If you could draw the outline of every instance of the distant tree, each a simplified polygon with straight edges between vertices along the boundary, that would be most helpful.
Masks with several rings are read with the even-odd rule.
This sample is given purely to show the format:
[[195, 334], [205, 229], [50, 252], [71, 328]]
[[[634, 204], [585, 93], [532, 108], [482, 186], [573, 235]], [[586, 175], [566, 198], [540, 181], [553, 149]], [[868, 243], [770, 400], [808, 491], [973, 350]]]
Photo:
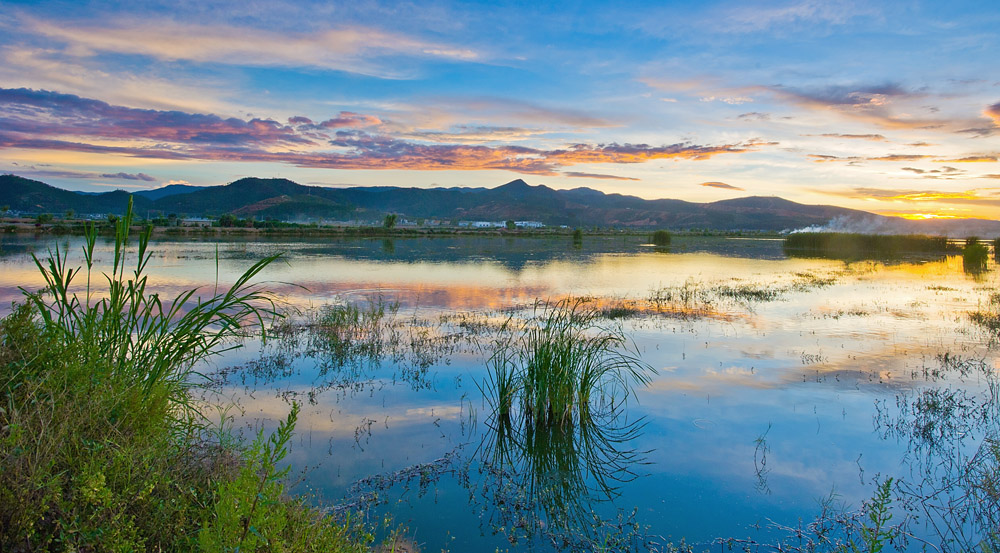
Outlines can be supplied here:
[[36, 216], [36, 224], [47, 224], [52, 222], [54, 217], [51, 213], [43, 213]]
[[66, 219], [71, 219], [75, 216], [75, 211], [72, 209], [67, 209], [64, 215], [65, 220]]
[[219, 219], [219, 226], [223, 227], [228, 228], [235, 226], [237, 222], [236, 216], [229, 214], [223, 214]]
[[106, 219], [108, 223], [113, 225], [117, 223], [119, 218], [118, 215], [114, 214], [107, 214]]
[[385, 216], [383, 223], [384, 228], [391, 229], [395, 227], [397, 220], [397, 214], [389, 214]]
[[505, 224], [507, 230], [513, 230], [517, 227], [515, 221], [511, 220], [507, 220]]
[[2, 205], [4, 206], [0, 206], [0, 211], [2, 211], [5, 216], [9, 212], [10, 208], [10, 206], [8, 205]]
[[573, 232], [572, 237], [574, 242], [578, 242], [582, 241], [583, 232], [580, 228], [576, 228]]
[[654, 245], [661, 246], [669, 246], [671, 242], [671, 235], [668, 231], [664, 230], [657, 230], [652, 234], [651, 240]]

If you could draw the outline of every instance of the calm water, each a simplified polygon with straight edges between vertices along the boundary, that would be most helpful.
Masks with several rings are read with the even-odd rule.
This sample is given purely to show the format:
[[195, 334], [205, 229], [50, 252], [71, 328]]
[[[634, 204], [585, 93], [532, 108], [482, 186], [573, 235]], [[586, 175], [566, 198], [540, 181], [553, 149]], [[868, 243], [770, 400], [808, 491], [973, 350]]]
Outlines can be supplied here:
[[[855, 513], [888, 476], [894, 479], [893, 523], [906, 522], [913, 551], [922, 539], [956, 551], [945, 539], [975, 541], [975, 524], [954, 524], [953, 517], [974, 480], [966, 462], [977, 454], [980, 467], [996, 431], [994, 374], [996, 354], [967, 313], [987, 307], [996, 284], [995, 274], [966, 275], [959, 257], [888, 263], [786, 258], [778, 240], [677, 238], [669, 251], [657, 251], [635, 238], [586, 238], [576, 247], [568, 240], [482, 238], [298, 241], [157, 242], [150, 267], [151, 285], [167, 297], [193, 287], [226, 286], [259, 257], [284, 251], [284, 259], [265, 270], [263, 281], [303, 325], [327, 304], [399, 304], [384, 324], [379, 354], [338, 360], [301, 325], [263, 347], [255, 341], [211, 362], [219, 382], [212, 397], [238, 405], [227, 412], [233, 429], [248, 434], [275, 427], [295, 401], [304, 403], [289, 461], [303, 476], [297, 490], [314, 492], [324, 503], [365, 509], [376, 521], [386, 514], [426, 551], [553, 550], [600, 545], [655, 549], [668, 541], [707, 544], [717, 538], [734, 538], [755, 544], [796, 543], [789, 529], [815, 521], [825, 499], [835, 513]], [[605, 417], [590, 428], [544, 436], [508, 435], [496, 424], [482, 392], [496, 322], [530, 316], [535, 300], [555, 301], [582, 297], [598, 308], [628, 306], [630, 316], [604, 322], [621, 326], [657, 375], [614, 417]], [[80, 240], [5, 236], [0, 243], [0, 306], [41, 285], [29, 254], [58, 246], [78, 259]], [[110, 244], [102, 245], [101, 261], [110, 262]]]

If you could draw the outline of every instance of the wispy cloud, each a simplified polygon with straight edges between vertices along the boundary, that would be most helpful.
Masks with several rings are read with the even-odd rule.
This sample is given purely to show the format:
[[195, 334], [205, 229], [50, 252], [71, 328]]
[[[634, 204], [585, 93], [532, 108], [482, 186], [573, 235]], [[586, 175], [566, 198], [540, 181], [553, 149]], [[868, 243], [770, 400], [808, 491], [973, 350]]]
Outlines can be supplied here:
[[716, 188], [741, 191], [745, 191], [745, 189], [740, 187], [734, 186], [723, 182], [715, 181], [705, 182], [699, 183], [699, 186], [709, 187]]
[[968, 163], [991, 162], [997, 162], [999, 157], [992, 155], [979, 155], [977, 156], [970, 156], [954, 159], [941, 159], [936, 161], [948, 163]]
[[822, 133], [824, 134], [812, 135], [803, 135], [806, 136], [815, 136], [828, 138], [849, 139], [865, 140], [883, 142], [887, 141], [886, 137], [881, 134], [853, 134], [831, 133]]
[[39, 177], [46, 177], [80, 179], [96, 180], [103, 179], [110, 179], [136, 181], [151, 182], [158, 182], [158, 179], [145, 173], [128, 173], [124, 172], [112, 173], [102, 173], [51, 168], [47, 166], [43, 167], [32, 165], [19, 164], [15, 162], [11, 165], [15, 167], [11, 172]]
[[807, 157], [816, 162], [851, 162], [874, 161], [894, 162], [909, 161], [915, 161], [923, 159], [936, 157], [932, 155], [914, 154], [890, 154], [879, 156], [838, 156], [823, 154], [807, 154]]
[[578, 178], [583, 178], [605, 180], [637, 181], [642, 180], [637, 178], [613, 175], [578, 172], [562, 172], [561, 175]]
[[158, 179], [147, 174], [143, 173], [131, 173], [119, 172], [117, 173], [103, 173], [99, 175], [102, 178], [133, 180], [149, 182], [156, 182]]
[[361, 26], [347, 26], [312, 33], [276, 32], [267, 29], [242, 27], [221, 24], [209, 25], [163, 19], [149, 20], [118, 20], [108, 24], [85, 25], [24, 17], [21, 21], [24, 27], [57, 43], [65, 44], [67, 54], [84, 57], [107, 53], [148, 56], [161, 61], [180, 61], [268, 67], [309, 67], [351, 72], [386, 78], [404, 78], [412, 76], [412, 71], [392, 68], [377, 62], [377, 58], [387, 56], [423, 57], [467, 61], [476, 60], [481, 56], [473, 50], [444, 43], [431, 42], [404, 35]]

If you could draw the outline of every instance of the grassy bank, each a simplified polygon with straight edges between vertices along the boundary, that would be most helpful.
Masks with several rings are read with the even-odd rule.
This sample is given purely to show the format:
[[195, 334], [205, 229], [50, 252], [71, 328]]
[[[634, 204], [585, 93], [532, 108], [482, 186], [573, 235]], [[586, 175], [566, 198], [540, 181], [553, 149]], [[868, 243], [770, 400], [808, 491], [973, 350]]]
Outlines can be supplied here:
[[149, 231], [132, 240], [137, 253], [129, 255], [130, 214], [116, 225], [116, 245], [112, 272], [102, 275], [95, 274], [93, 254], [96, 234], [91, 232], [84, 248], [85, 268], [68, 268], [65, 252], [54, 251], [37, 265], [48, 283], [42, 292], [26, 293], [25, 302], [0, 322], [0, 551], [365, 551], [369, 537], [359, 525], [330, 518], [284, 491], [282, 462], [299, 411], [296, 405], [273, 435], [259, 434], [252, 443], [243, 443], [203, 419], [191, 396], [193, 364], [218, 352], [249, 327], [261, 329], [274, 312], [269, 296], [250, 282], [273, 258], [259, 260], [229, 289], [209, 298], [195, 298], [193, 290], [168, 303], [146, 290]]

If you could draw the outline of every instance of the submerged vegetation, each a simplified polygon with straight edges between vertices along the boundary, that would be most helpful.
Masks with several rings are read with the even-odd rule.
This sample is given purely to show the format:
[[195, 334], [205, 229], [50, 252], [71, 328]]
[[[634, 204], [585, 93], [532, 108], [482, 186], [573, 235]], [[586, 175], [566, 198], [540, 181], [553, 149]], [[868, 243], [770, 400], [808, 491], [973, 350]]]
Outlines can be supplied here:
[[791, 257], [817, 257], [852, 261], [870, 259], [897, 259], [909, 256], [941, 256], [956, 250], [948, 242], [947, 237], [920, 235], [891, 235], [817, 232], [797, 232], [787, 236], [784, 241], [784, 252]]
[[[365, 532], [353, 523], [342, 524], [284, 493], [280, 464], [295, 422], [296, 407], [274, 435], [261, 434], [247, 447], [202, 417], [192, 396], [193, 364], [218, 353], [250, 328], [259, 330], [276, 311], [269, 295], [250, 283], [275, 257], [264, 258], [251, 266], [230, 288], [207, 299], [196, 299], [192, 289], [169, 303], [147, 290], [145, 269], [150, 257], [148, 228], [135, 240], [130, 239], [131, 206], [117, 224], [112, 272], [104, 274], [107, 286], [98, 288], [94, 254], [96, 232], [89, 232], [84, 249], [86, 285], [75, 282], [82, 271], [68, 267], [66, 251], [54, 250], [45, 261], [35, 261], [47, 284], [41, 292], [26, 292], [26, 301], [0, 323], [0, 548], [5, 551], [193, 551], [364, 551]], [[129, 257], [130, 241], [136, 242], [137, 255]]]

